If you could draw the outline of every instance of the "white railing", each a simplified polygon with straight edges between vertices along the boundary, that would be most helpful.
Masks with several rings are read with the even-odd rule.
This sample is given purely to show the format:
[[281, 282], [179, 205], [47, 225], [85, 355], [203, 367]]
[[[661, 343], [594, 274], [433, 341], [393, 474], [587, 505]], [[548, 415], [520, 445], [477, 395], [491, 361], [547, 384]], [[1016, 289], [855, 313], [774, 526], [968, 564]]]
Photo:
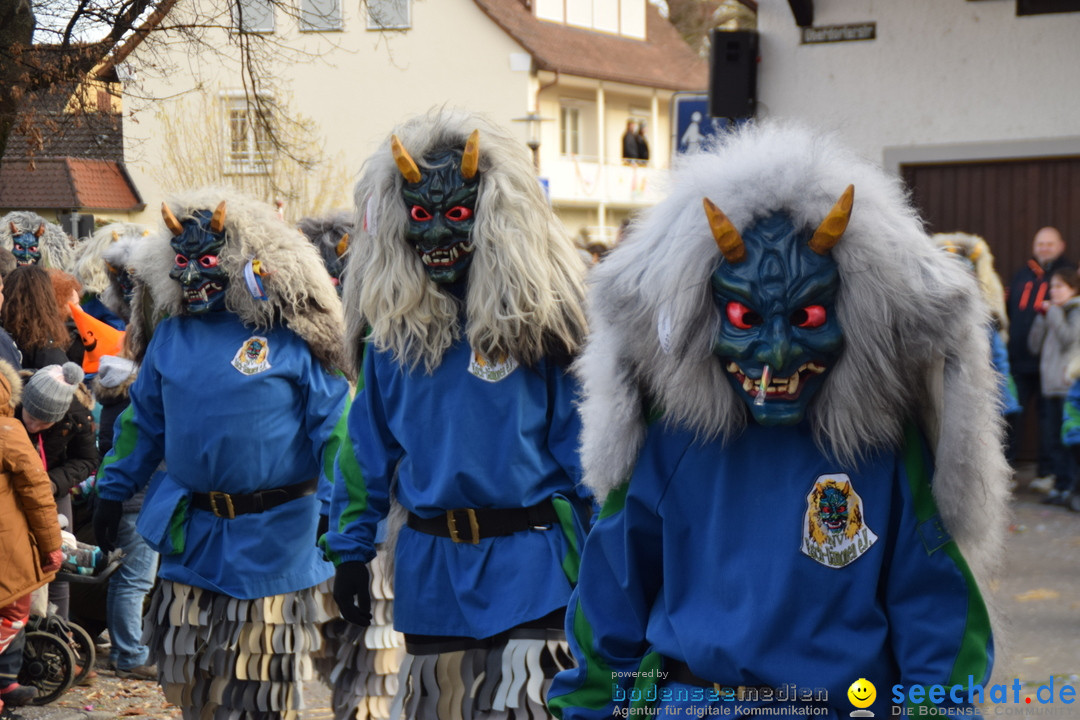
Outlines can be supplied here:
[[645, 206], [655, 203], [660, 199], [659, 182], [666, 174], [666, 170], [648, 166], [625, 165], [620, 161], [601, 164], [594, 158], [563, 156], [557, 159], [545, 159], [541, 174], [548, 179], [550, 196], [553, 202], [582, 203], [601, 203], [625, 206]]

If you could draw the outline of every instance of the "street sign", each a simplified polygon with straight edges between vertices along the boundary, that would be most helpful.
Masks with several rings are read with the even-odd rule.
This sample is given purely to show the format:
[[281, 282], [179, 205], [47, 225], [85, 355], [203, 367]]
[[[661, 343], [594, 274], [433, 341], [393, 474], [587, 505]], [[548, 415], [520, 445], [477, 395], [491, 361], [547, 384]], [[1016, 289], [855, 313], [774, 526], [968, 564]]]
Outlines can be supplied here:
[[725, 118], [711, 118], [708, 113], [708, 95], [703, 93], [676, 93], [673, 97], [671, 106], [673, 135], [671, 146], [675, 155], [697, 152], [710, 140], [728, 128], [730, 121]]

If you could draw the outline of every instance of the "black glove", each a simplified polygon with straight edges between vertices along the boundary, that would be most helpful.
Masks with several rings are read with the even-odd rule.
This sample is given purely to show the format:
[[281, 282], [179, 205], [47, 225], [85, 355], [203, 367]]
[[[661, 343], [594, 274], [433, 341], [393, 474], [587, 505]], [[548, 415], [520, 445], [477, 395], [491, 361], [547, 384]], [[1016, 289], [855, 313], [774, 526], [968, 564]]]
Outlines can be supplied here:
[[123, 513], [123, 502], [97, 498], [96, 505], [93, 517], [93, 526], [96, 542], [103, 552], [107, 554], [115, 549], [121, 520]]
[[365, 627], [371, 625], [370, 575], [366, 564], [359, 561], [350, 561], [342, 563], [337, 567], [334, 581], [333, 596], [344, 619], [358, 626]]

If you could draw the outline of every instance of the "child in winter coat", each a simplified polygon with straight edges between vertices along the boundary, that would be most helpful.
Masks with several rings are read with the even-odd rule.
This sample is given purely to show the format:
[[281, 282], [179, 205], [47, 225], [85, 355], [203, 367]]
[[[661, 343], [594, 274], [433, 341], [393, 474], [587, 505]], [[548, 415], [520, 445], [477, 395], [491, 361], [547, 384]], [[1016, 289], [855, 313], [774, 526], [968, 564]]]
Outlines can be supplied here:
[[1045, 314], [1036, 318], [1028, 337], [1029, 348], [1032, 353], [1039, 355], [1041, 389], [1045, 405], [1045, 416], [1040, 418], [1040, 423], [1047, 423], [1042, 429], [1042, 435], [1049, 444], [1054, 466], [1055, 483], [1042, 502], [1050, 504], [1063, 504], [1076, 471], [1076, 464], [1061, 441], [1061, 427], [1066, 397], [1070, 383], [1066, 376], [1066, 366], [1080, 344], [1080, 280], [1073, 266], [1056, 269], [1050, 278], [1049, 291], [1050, 300]]

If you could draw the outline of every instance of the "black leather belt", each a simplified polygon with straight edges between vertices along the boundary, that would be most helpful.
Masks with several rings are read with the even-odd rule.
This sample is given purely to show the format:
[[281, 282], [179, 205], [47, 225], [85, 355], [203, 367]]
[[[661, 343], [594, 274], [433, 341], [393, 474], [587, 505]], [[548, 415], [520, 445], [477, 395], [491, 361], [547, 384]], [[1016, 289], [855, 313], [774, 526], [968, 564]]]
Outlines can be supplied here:
[[480, 539], [508, 535], [521, 531], [544, 528], [558, 521], [558, 517], [550, 499], [533, 506], [524, 508], [492, 509], [458, 509], [446, 511], [444, 515], [426, 519], [409, 512], [407, 520], [408, 527], [427, 534], [450, 538], [455, 542], [477, 544]]
[[318, 485], [317, 477], [302, 482], [287, 486], [265, 490], [249, 494], [233, 494], [216, 491], [208, 493], [192, 493], [190, 507], [211, 512], [222, 518], [231, 519], [241, 515], [263, 512], [290, 501], [315, 493]]

